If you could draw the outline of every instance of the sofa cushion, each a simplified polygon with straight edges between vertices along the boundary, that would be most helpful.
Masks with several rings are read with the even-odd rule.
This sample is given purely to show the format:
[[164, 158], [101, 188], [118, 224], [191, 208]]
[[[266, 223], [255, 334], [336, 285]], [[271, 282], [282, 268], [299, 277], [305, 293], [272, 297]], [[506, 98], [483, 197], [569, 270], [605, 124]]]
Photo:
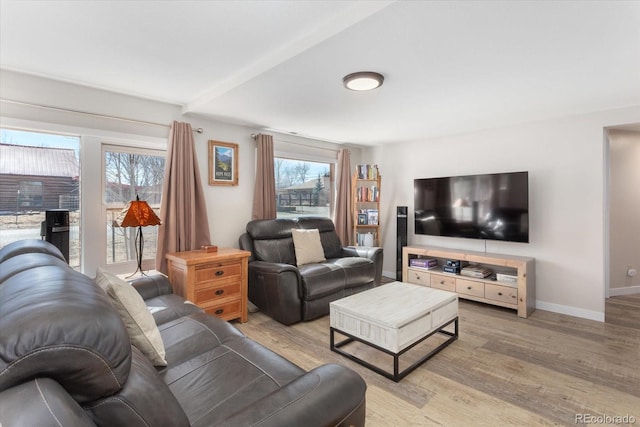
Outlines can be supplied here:
[[[59, 383], [49, 378], [34, 378], [36, 379], [21, 384], [2, 392], [0, 399], [0, 425], [7, 426], [62, 426], [85, 427], [96, 427], [83, 409], [64, 389]], [[37, 424], [32, 421], [37, 419]]]
[[144, 300], [155, 321], [156, 325], [161, 325], [170, 321], [195, 313], [204, 312], [204, 310], [191, 302], [185, 300], [181, 296], [174, 294], [167, 294]]
[[143, 299], [133, 286], [121, 279], [99, 268], [96, 277], [96, 282], [106, 291], [124, 322], [130, 337], [131, 343], [135, 346], [156, 366], [166, 366], [165, 351], [161, 336], [154, 319]]
[[326, 259], [324, 255], [324, 251], [320, 239], [320, 235], [318, 229], [292, 229], [291, 231], [294, 245], [297, 266], [314, 263], [324, 262]]
[[36, 267], [11, 276], [0, 287], [0, 387], [0, 391], [35, 377], [49, 377], [58, 382], [76, 400], [82, 404], [117, 392], [127, 379], [131, 363], [131, 348], [126, 329], [120, 317], [106, 294], [88, 277], [67, 267], [53, 266]]
[[296, 221], [289, 219], [276, 219], [274, 220], [257, 220], [249, 222], [246, 228], [247, 232], [253, 240], [254, 254], [256, 260], [275, 263], [282, 263], [295, 265], [295, 253], [290, 229], [298, 227]]
[[328, 218], [316, 217], [302, 217], [297, 220], [299, 228], [304, 229], [318, 229], [324, 253], [325, 259], [337, 258], [342, 257], [342, 244], [335, 230], [335, 226], [332, 220]]
[[298, 267], [302, 278], [302, 299], [309, 301], [343, 290], [345, 287], [345, 273], [342, 267], [334, 263], [320, 263], [316, 264], [310, 264]]
[[364, 284], [371, 283], [375, 275], [375, 264], [371, 259], [359, 257], [347, 257], [343, 258], [339, 258], [327, 260], [327, 263], [333, 264], [342, 268], [345, 275], [345, 287], [348, 288], [359, 286]]
[[91, 403], [84, 407], [97, 426], [117, 426], [138, 427], [161, 426], [189, 427], [189, 421], [179, 402], [148, 359], [136, 348], [132, 346], [132, 363], [129, 377], [121, 390], [115, 394]]
[[50, 255], [66, 262], [64, 256], [57, 247], [44, 240], [34, 239], [27, 239], [23, 240], [19, 240], [7, 245], [0, 249], [0, 263], [3, 263], [7, 260], [15, 256], [27, 253], [42, 253]]
[[2, 263], [2, 267], [0, 270], [0, 284], [10, 277], [23, 271], [29, 270], [36, 267], [49, 265], [70, 268], [65, 260], [49, 254], [35, 252], [37, 253], [29, 253], [17, 254], [8, 258]]
[[303, 370], [290, 362], [247, 338], [238, 330], [230, 324], [203, 313], [197, 313], [159, 326], [166, 346], [168, 366], [160, 369], [159, 373], [177, 398], [184, 409], [192, 426], [203, 426], [216, 425], [235, 412], [249, 406], [255, 401], [271, 393], [305, 373]]

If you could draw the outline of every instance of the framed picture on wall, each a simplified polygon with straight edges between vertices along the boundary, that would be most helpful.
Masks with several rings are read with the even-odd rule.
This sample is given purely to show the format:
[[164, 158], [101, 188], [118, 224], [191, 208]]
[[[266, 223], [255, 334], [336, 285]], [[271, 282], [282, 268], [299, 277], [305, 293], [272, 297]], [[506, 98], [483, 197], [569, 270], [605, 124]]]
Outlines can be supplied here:
[[209, 185], [229, 185], [234, 186], [238, 184], [238, 144], [209, 140], [208, 162], [209, 170]]

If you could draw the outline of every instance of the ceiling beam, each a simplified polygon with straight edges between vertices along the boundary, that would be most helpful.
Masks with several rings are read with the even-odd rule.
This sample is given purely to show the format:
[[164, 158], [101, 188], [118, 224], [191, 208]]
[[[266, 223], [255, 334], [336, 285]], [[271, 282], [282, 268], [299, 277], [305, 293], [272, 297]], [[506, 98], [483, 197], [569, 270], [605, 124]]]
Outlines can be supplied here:
[[249, 81], [291, 58], [296, 56], [368, 17], [392, 4], [398, 0], [385, 0], [383, 1], [357, 1], [343, 13], [328, 21], [322, 23], [301, 36], [292, 40], [287, 44], [266, 54], [250, 65], [205, 91], [194, 99], [183, 105], [183, 114], [195, 112], [202, 106], [211, 102], [220, 96]]

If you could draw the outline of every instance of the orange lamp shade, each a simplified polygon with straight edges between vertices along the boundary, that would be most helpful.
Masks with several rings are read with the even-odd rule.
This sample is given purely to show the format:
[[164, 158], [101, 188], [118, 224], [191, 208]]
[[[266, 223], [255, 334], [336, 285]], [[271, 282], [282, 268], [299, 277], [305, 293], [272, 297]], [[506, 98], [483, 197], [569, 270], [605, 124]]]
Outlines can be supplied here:
[[153, 210], [146, 201], [140, 201], [138, 197], [138, 200], [130, 201], [126, 207], [122, 211], [116, 221], [120, 227], [127, 227], [150, 226], [160, 225], [161, 221], [156, 215]]

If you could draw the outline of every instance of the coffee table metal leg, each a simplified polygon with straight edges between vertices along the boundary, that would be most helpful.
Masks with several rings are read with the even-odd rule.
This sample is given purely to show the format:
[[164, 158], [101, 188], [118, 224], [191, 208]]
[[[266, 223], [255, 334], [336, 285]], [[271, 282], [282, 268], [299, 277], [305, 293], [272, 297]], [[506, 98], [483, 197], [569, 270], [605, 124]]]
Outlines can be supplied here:
[[[458, 338], [458, 317], [456, 317], [428, 335], [424, 337], [397, 353], [390, 351], [332, 327], [330, 327], [330, 349], [350, 359], [359, 364], [368, 368], [381, 375], [398, 382], [403, 378], [436, 354], [449, 345]], [[392, 374], [350, 353], [344, 351], [340, 347], [353, 341], [357, 341], [392, 356], [394, 360], [394, 369]], [[440, 333], [449, 336], [447, 340], [401, 372], [399, 370], [399, 357], [412, 348], [436, 333]], [[347, 338], [337, 343], [336, 344], [334, 335], [335, 331], [349, 338]], [[452, 323], [454, 323], [454, 332], [442, 330]]]

